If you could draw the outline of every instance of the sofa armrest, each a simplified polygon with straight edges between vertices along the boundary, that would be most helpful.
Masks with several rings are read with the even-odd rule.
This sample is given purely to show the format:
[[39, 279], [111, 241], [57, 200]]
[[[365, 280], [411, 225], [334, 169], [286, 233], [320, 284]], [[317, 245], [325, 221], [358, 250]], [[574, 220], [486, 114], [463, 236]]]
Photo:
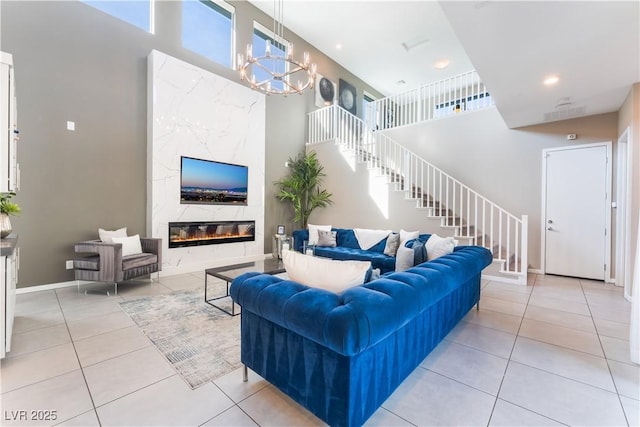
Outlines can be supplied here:
[[301, 230], [296, 230], [292, 232], [292, 236], [294, 240], [294, 245], [293, 249], [298, 252], [302, 252], [303, 246], [303, 241], [308, 241], [309, 239], [309, 231], [306, 229], [299, 229]]
[[158, 264], [158, 271], [161, 271], [162, 265], [162, 238], [140, 238], [143, 252], [155, 254], [157, 256]]
[[74, 249], [76, 253], [84, 253], [97, 254], [99, 257], [99, 269], [98, 273], [101, 281], [117, 281], [122, 280], [122, 243], [107, 243], [97, 240], [80, 242], [75, 244]]

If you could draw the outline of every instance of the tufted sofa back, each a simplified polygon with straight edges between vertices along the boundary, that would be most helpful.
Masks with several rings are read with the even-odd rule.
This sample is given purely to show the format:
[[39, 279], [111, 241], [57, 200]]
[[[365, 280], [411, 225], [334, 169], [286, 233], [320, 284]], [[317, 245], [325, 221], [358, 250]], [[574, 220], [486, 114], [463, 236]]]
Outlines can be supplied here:
[[234, 280], [230, 289], [233, 300], [242, 306], [242, 311], [247, 310], [346, 356], [355, 355], [376, 344], [404, 325], [417, 315], [459, 286], [469, 286], [485, 267], [492, 262], [491, 253], [487, 249], [475, 246], [456, 247], [455, 252], [432, 261], [421, 264], [403, 272], [394, 273], [362, 285], [351, 288], [339, 294], [320, 289], [311, 288], [299, 283], [264, 274], [246, 273]]

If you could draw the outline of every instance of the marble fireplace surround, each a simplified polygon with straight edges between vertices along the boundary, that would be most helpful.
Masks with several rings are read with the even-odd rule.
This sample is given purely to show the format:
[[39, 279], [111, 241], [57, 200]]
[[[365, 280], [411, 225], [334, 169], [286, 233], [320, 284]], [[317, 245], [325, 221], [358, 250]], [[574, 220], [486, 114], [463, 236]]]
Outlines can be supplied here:
[[[239, 84], [153, 49], [148, 58], [147, 235], [163, 239], [163, 261], [162, 274], [166, 275], [197, 271], [212, 267], [264, 258], [265, 103], [265, 96]], [[180, 204], [180, 156], [192, 157], [248, 166], [248, 201], [246, 206], [187, 204]], [[196, 222], [255, 221], [254, 240], [212, 245], [169, 248], [169, 222]]]

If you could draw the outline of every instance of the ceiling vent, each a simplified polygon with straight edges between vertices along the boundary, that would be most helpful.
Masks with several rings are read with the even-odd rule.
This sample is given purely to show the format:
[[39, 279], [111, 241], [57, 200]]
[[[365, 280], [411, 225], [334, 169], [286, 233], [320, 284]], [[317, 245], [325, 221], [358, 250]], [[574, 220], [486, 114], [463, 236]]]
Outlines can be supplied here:
[[586, 112], [586, 106], [578, 106], [580, 107], [566, 108], [544, 114], [544, 121], [548, 122], [555, 121], [584, 116]]

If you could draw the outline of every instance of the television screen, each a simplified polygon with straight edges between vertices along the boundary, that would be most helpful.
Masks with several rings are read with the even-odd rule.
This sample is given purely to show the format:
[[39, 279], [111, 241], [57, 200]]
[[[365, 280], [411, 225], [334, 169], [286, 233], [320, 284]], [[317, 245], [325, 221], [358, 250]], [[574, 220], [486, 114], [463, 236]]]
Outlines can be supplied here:
[[247, 205], [248, 171], [248, 167], [246, 166], [225, 163], [181, 156], [181, 204], [222, 204]]

